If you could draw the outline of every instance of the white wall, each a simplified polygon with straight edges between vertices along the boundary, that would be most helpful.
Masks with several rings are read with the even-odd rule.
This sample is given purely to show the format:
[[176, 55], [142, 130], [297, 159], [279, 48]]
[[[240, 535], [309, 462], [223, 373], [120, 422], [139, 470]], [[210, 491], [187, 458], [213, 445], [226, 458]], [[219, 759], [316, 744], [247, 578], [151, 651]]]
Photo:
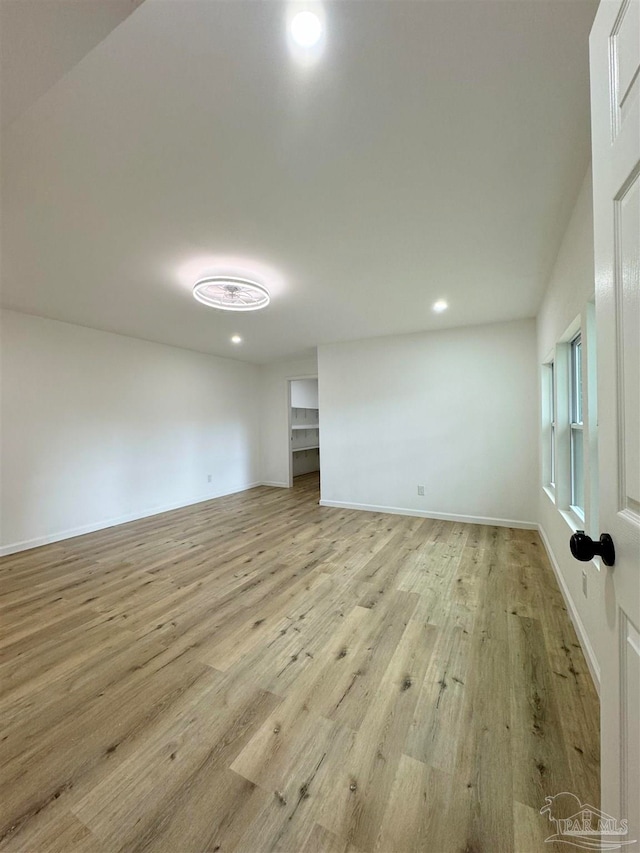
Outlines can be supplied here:
[[0, 547], [3, 553], [243, 489], [259, 481], [259, 367], [4, 310], [2, 314], [1, 462], [2, 466]]
[[315, 379], [300, 379], [291, 381], [291, 407], [295, 408], [318, 409], [318, 381], [316, 377]]
[[317, 360], [315, 356], [280, 361], [261, 367], [262, 392], [261, 401], [261, 461], [262, 479], [265, 484], [285, 487], [289, 486], [289, 466], [290, 448], [288, 379], [312, 377], [317, 376]]
[[[535, 321], [524, 321], [382, 338], [319, 347], [318, 360], [321, 424], [322, 503], [429, 515], [511, 523], [535, 524], [538, 432]], [[417, 495], [417, 484], [425, 485], [425, 497]]]
[[[546, 293], [537, 317], [538, 363], [542, 365], [571, 326], [575, 332], [581, 328], [583, 333], [584, 365], [588, 359], [595, 365], [593, 346], [595, 333], [589, 303], [594, 297], [593, 229], [591, 172], [589, 167], [562, 242]], [[557, 502], [543, 486], [542, 464], [537, 484], [539, 522], [542, 535], [551, 557], [595, 680], [599, 681], [598, 651], [600, 644], [600, 625], [604, 611], [605, 578], [599, 570], [596, 562], [580, 563], [573, 559], [569, 550], [569, 538], [578, 525], [563, 510], [562, 488]], [[595, 434], [596, 400], [586, 387], [585, 445], [592, 452], [585, 455], [585, 524], [581, 525], [593, 536], [599, 537], [596, 494], [590, 487], [597, 463], [597, 438]], [[582, 568], [588, 571], [588, 598], [582, 594]], [[562, 346], [556, 352], [556, 359], [562, 358]]]

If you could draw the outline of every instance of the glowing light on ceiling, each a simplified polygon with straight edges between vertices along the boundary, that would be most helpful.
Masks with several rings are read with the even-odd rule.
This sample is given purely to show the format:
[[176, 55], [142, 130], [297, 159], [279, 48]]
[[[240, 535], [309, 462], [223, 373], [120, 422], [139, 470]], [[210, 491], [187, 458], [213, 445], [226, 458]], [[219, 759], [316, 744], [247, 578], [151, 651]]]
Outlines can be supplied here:
[[315, 66], [323, 55], [327, 45], [327, 18], [323, 2], [316, 0], [290, 0], [286, 7], [285, 15], [286, 37], [290, 54], [296, 66], [301, 69], [309, 69]]
[[195, 299], [204, 304], [221, 310], [236, 311], [253, 311], [266, 308], [270, 301], [270, 294], [266, 287], [252, 280], [234, 277], [220, 276], [209, 276], [198, 281], [193, 288], [193, 295]]
[[311, 47], [315, 45], [319, 42], [322, 35], [322, 25], [318, 16], [312, 12], [308, 11], [301, 11], [295, 15], [291, 21], [290, 28], [292, 38], [296, 43], [302, 47]]

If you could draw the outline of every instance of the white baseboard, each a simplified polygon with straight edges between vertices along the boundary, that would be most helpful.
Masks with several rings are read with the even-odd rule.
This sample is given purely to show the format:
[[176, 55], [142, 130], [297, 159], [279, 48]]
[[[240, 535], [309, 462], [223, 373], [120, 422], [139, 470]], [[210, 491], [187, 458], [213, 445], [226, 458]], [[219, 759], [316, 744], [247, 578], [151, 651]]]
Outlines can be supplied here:
[[264, 486], [280, 488], [289, 488], [289, 484], [284, 482], [268, 481], [261, 481], [260, 485]]
[[543, 527], [538, 524], [538, 530], [552, 567], [580, 643], [595, 686], [599, 696], [600, 694], [600, 668], [583, 624], [562, 574], [555, 556]]
[[538, 530], [538, 524], [531, 522], [518, 520], [450, 514], [396, 507], [391, 507], [335, 501], [320, 500], [319, 505], [329, 507], [392, 514], [457, 522], [526, 529]]
[[6, 545], [0, 547], [0, 556], [4, 556], [83, 535], [100, 530], [174, 510], [205, 502], [254, 488], [262, 484], [258, 481], [226, 491], [210, 494], [186, 501], [181, 501], [132, 513], [74, 528]]

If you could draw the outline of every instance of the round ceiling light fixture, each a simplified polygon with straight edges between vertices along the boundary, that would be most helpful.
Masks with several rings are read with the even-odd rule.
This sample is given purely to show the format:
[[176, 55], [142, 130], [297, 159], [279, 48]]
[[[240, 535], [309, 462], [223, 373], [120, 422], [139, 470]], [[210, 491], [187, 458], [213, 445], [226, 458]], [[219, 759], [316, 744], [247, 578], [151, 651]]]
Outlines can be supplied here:
[[269, 292], [263, 285], [247, 279], [224, 276], [210, 276], [197, 281], [193, 289], [194, 298], [205, 305], [223, 310], [236, 311], [252, 311], [264, 308], [269, 304], [270, 300]]
[[294, 41], [299, 45], [303, 47], [312, 47], [320, 40], [322, 33], [322, 25], [318, 16], [312, 12], [308, 11], [301, 11], [292, 18], [290, 26], [291, 35]]
[[432, 310], [437, 313], [441, 313], [448, 309], [448, 304], [445, 300], [441, 299], [435, 302], [432, 307]]

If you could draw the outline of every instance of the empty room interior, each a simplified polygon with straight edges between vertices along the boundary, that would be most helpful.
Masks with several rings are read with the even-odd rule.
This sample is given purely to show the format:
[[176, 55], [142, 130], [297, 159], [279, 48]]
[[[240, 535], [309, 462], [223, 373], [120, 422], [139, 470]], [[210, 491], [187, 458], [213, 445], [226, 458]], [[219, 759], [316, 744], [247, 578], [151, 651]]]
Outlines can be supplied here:
[[0, 324], [0, 853], [537, 853], [586, 849], [640, 851], [640, 0], [0, 0], [1, 307]]

